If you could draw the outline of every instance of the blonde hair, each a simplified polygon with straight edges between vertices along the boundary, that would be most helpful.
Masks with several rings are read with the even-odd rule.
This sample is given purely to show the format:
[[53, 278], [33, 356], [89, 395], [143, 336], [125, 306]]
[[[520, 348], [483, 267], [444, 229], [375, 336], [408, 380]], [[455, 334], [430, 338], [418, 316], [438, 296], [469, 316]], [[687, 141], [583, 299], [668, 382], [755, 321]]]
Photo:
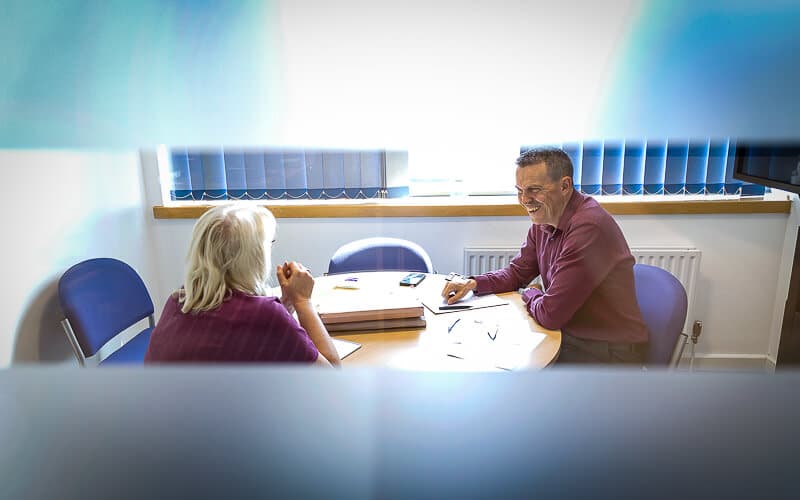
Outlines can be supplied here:
[[202, 215], [195, 225], [187, 259], [187, 268], [183, 291], [180, 298], [183, 313], [207, 311], [216, 308], [234, 289], [252, 295], [264, 296], [269, 294], [269, 279], [271, 272], [271, 246], [276, 230], [276, 221], [268, 209], [253, 205], [229, 204], [215, 207]]

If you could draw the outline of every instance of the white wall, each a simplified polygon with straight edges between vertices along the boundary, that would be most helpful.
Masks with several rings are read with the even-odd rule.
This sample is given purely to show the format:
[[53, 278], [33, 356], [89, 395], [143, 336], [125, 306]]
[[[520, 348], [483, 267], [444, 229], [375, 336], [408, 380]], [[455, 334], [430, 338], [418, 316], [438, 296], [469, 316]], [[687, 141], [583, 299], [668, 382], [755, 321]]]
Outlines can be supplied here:
[[62, 318], [57, 296], [57, 280], [66, 269], [82, 260], [100, 256], [120, 258], [138, 270], [149, 287], [153, 280], [153, 256], [148, 229], [140, 164], [137, 152], [16, 151], [0, 149], [0, 197], [3, 214], [2, 230], [4, 242], [0, 251], [0, 269], [3, 280], [0, 307], [0, 366], [35, 361], [77, 363], [59, 323]]
[[[616, 216], [630, 246], [686, 246], [698, 248], [702, 253], [700, 274], [696, 286], [693, 319], [703, 320], [703, 331], [696, 353], [704, 356], [738, 359], [766, 359], [768, 355], [773, 359], [777, 349], [770, 347], [776, 303], [785, 301], [785, 290], [781, 299], [776, 300], [779, 271], [787, 264], [781, 262], [788, 217], [784, 214]], [[354, 239], [376, 235], [406, 238], [420, 243], [429, 253], [438, 272], [462, 271], [463, 267], [463, 250], [465, 246], [520, 246], [529, 226], [529, 218], [517, 217], [441, 218], [279, 219], [278, 234], [273, 257], [275, 261], [296, 260], [303, 262], [316, 274], [326, 273], [329, 258], [339, 246]], [[194, 220], [153, 220], [159, 293], [162, 299], [181, 283], [184, 259]], [[142, 154], [148, 194], [154, 203], [159, 204], [154, 154]]]

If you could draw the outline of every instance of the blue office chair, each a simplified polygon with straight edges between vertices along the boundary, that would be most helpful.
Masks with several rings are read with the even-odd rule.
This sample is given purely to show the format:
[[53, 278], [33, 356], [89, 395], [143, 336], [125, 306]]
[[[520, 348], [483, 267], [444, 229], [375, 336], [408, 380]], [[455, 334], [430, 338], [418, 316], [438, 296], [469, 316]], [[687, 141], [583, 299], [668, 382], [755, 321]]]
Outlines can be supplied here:
[[372, 237], [351, 242], [340, 247], [334, 254], [329, 263], [328, 274], [333, 274], [366, 271], [402, 271], [432, 273], [434, 272], [430, 257], [422, 247], [410, 241], [396, 238], [382, 237]]
[[[687, 297], [684, 287], [676, 277], [664, 269], [644, 264], [634, 264], [634, 275], [636, 294], [641, 313], [650, 335], [649, 351], [646, 365], [674, 367], [679, 361], [688, 337], [682, 330], [686, 319], [688, 304]], [[676, 353], [680, 341], [680, 352]]]
[[[133, 268], [121, 261], [109, 258], [97, 258], [81, 262], [73, 266], [64, 273], [58, 284], [59, 298], [66, 317], [61, 323], [71, 343], [80, 365], [85, 367], [87, 358], [95, 364], [107, 365], [125, 363], [142, 365], [154, 325], [154, 306], [143, 281]], [[96, 355], [101, 348], [124, 331], [147, 317], [150, 326], [138, 333], [126, 343], [101, 360]]]

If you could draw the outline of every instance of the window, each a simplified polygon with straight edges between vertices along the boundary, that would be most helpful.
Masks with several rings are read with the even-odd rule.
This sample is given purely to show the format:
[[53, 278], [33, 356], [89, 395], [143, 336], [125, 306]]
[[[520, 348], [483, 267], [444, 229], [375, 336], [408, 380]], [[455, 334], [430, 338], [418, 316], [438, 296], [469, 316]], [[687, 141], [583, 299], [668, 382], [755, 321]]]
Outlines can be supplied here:
[[[225, 200], [299, 200], [374, 199], [434, 195], [513, 195], [514, 159], [533, 145], [510, 148], [496, 145], [492, 148], [470, 147], [467, 151], [432, 147], [412, 149], [408, 151], [289, 148], [236, 149], [232, 148], [160, 148], [159, 159], [165, 201], [182, 202]], [[725, 138], [721, 139], [614, 140], [573, 142], [553, 144], [566, 152], [573, 162], [575, 189], [590, 195], [764, 195], [765, 187], [739, 180], [733, 177], [735, 160], [747, 150], [748, 144]]]
[[270, 148], [245, 150], [240, 148], [167, 148], [161, 147], [158, 154], [165, 200], [176, 202], [236, 200], [316, 200], [402, 197], [408, 195], [408, 183], [395, 166], [403, 163], [403, 153], [380, 150], [343, 150], [296, 148]]
[[[687, 139], [606, 141], [565, 143], [559, 145], [571, 158], [574, 168], [574, 182], [576, 189], [590, 195], [740, 195], [744, 196], [761, 195], [765, 193], [765, 187], [735, 179], [733, 175], [737, 156], [741, 156], [747, 147], [747, 143], [726, 138], [718, 139], [686, 140]], [[523, 152], [533, 146], [522, 146], [519, 152]]]

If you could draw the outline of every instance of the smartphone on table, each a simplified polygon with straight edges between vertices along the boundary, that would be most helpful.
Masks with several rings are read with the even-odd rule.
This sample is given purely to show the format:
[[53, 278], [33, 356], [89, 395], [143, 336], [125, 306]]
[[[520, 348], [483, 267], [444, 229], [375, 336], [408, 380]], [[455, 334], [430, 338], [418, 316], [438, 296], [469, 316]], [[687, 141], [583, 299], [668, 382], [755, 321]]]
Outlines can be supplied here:
[[426, 275], [425, 273], [411, 273], [403, 277], [399, 282], [401, 286], [405, 286], [414, 287], [418, 285], [422, 281], [425, 279]]

